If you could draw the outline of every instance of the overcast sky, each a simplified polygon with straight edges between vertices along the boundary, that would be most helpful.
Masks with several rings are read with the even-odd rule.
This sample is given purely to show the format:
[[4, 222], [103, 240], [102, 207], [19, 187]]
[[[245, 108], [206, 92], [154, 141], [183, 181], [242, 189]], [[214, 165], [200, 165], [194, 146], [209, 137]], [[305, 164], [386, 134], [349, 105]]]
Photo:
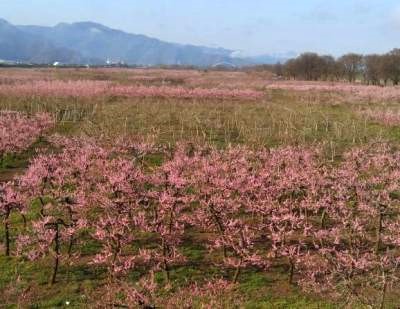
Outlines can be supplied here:
[[98, 22], [110, 27], [133, 33], [142, 34], [173, 42], [212, 46], [218, 46], [241, 51], [248, 54], [314, 51], [337, 55], [351, 51], [365, 53], [384, 52], [396, 47], [400, 47], [400, 0], [248, 0], [35, 0], [0, 0], [0, 17], [17, 24], [55, 25], [60, 22], [91, 21]]

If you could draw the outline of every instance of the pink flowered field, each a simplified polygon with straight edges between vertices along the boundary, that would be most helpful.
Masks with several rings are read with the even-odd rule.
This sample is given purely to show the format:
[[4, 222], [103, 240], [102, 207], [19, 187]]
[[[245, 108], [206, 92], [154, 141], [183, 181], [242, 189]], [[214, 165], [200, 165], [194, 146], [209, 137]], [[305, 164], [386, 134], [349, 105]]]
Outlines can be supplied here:
[[359, 112], [359, 114], [367, 119], [389, 126], [399, 126], [400, 124], [400, 113], [399, 111], [391, 110], [373, 110], [369, 109], [369, 110]]
[[[61, 152], [40, 155], [33, 159], [25, 174], [0, 187], [0, 207], [7, 219], [11, 210], [23, 216], [29, 212], [31, 201], [38, 201], [40, 215], [28, 220], [29, 228], [18, 230], [15, 253], [34, 261], [45, 259], [54, 261], [50, 283], [55, 284], [59, 275], [58, 266], [61, 262], [64, 268], [80, 259], [80, 248], [87, 246], [89, 242], [97, 242], [99, 251], [83, 260], [86, 266], [102, 266], [110, 277], [118, 277], [118, 284], [113, 280], [107, 281], [105, 287], [112, 302], [120, 293], [129, 299], [129, 304], [163, 302], [162, 298], [149, 298], [149, 294], [162, 290], [154, 277], [155, 272], [164, 273], [167, 284], [172, 281], [173, 269], [193, 264], [191, 257], [184, 254], [185, 243], [195, 229], [201, 236], [206, 256], [212, 257], [214, 264], [229, 273], [228, 280], [216, 280], [203, 286], [191, 285], [193, 295], [210, 297], [236, 288], [242, 272], [253, 269], [268, 274], [284, 264], [288, 281], [309, 292], [339, 297], [366, 297], [372, 292], [379, 293], [381, 285], [387, 283], [388, 289], [398, 283], [398, 265], [400, 258], [400, 214], [398, 210], [398, 193], [400, 189], [400, 152], [391, 150], [388, 145], [382, 144], [352, 149], [344, 155], [343, 161], [336, 165], [322, 163], [319, 151], [298, 147], [252, 150], [241, 146], [222, 150], [181, 145], [173, 152], [165, 148], [165, 160], [161, 165], [146, 171], [139, 158], [144, 154], [160, 153], [160, 149], [128, 142], [111, 148], [101, 146], [92, 140], [55, 138], [53, 142], [64, 148]], [[358, 285], [362, 290], [349, 296], [342, 288], [343, 284]], [[135, 286], [127, 279], [130, 273], [139, 270], [144, 274]], [[135, 245], [139, 250], [128, 250]]]
[[0, 85], [0, 95], [5, 96], [17, 96], [26, 97], [33, 96], [56, 97], [81, 97], [112, 96], [135, 97], [155, 97], [166, 98], [189, 99], [233, 99], [254, 100], [262, 98], [264, 96], [263, 92], [249, 89], [238, 90], [232, 89], [208, 88], [193, 88], [165, 86], [138, 86], [120, 85], [107, 81], [79, 80], [81, 81], [60, 81], [55, 80], [51, 81], [39, 81], [15, 84], [4, 84]]
[[[195, 308], [197, 298], [210, 300], [205, 307], [222, 309], [225, 299], [240, 308], [240, 297], [250, 275], [281, 278], [297, 291], [320, 295], [327, 300], [378, 307], [390, 293], [396, 295], [400, 281], [400, 151], [391, 144], [379, 143], [357, 146], [358, 140], [354, 139], [339, 158], [332, 155], [332, 161], [328, 161], [324, 154], [327, 143], [334, 147], [334, 141], [324, 140], [325, 146], [317, 143], [271, 148], [228, 145], [223, 149], [195, 143], [165, 145], [133, 141], [118, 131], [117, 136], [102, 136], [97, 140], [85, 137], [44, 136], [49, 148], [34, 155], [22, 173], [0, 184], [0, 215], [3, 220], [1, 250], [21, 264], [42, 268], [49, 274], [49, 283], [63, 287], [77, 284], [74, 277], [66, 274], [76, 266], [93, 272], [91, 279], [98, 284], [90, 301], [96, 307], [122, 300], [125, 307], [149, 306], [177, 308]], [[305, 93], [324, 92], [344, 94], [348, 98], [375, 101], [400, 100], [400, 88], [315, 82], [275, 82], [260, 75], [253, 75], [242, 72], [217, 72], [115, 69], [117, 70], [65, 71], [62, 80], [56, 71], [18, 72], [0, 80], [0, 97], [6, 99], [24, 98], [23, 102], [36, 98], [65, 98], [79, 105], [77, 98], [93, 98], [109, 96], [140, 98], [244, 100], [244, 109], [256, 104], [246, 104], [248, 100], [258, 100], [267, 108], [269, 102], [263, 99], [270, 89], [280, 89]], [[3, 154], [24, 152], [56, 124], [49, 114], [29, 114], [7, 111], [0, 113], [0, 162]], [[400, 113], [388, 110], [396, 104], [372, 104], [353, 104], [349, 108], [351, 126], [356, 115], [391, 126], [400, 125]], [[313, 106], [308, 110], [298, 110], [304, 113], [326, 112], [323, 120], [311, 124], [328, 131], [338, 123], [330, 119], [331, 106]], [[295, 115], [301, 101], [296, 101], [290, 107]], [[36, 286], [33, 275], [23, 282]], [[213, 279], [205, 273], [211, 271], [220, 275]], [[102, 81], [103, 74], [117, 75]], [[88, 78], [78, 80], [75, 74], [82, 74]], [[296, 128], [300, 129], [310, 123], [303, 123]], [[374, 110], [384, 105], [386, 110]], [[138, 272], [141, 277], [132, 282]]]
[[271, 74], [256, 72], [229, 72], [185, 70], [143, 69], [67, 69], [59, 71], [53, 69], [29, 70], [14, 70], [5, 70], [0, 78], [0, 95], [47, 96], [65, 96], [88, 97], [109, 95], [114, 96], [142, 97], [228, 99], [244, 99], [255, 100], [263, 97], [266, 90], [278, 89], [301, 92], [327, 92], [343, 94], [352, 99], [379, 101], [395, 101], [400, 99], [400, 87], [384, 87], [336, 82], [274, 81]]
[[297, 91], [304, 92], [317, 91], [342, 93], [356, 98], [370, 100], [384, 101], [399, 100], [400, 98], [400, 87], [389, 87], [371, 86], [359, 84], [355, 84], [328, 82], [313, 82], [291, 81], [283, 81], [269, 84], [266, 88], [269, 89], [276, 89]]
[[25, 150], [34, 142], [35, 142], [44, 131], [50, 128], [55, 124], [51, 116], [47, 114], [38, 114], [31, 117], [15, 112], [0, 111], [0, 162], [3, 155], [7, 153], [13, 153]]

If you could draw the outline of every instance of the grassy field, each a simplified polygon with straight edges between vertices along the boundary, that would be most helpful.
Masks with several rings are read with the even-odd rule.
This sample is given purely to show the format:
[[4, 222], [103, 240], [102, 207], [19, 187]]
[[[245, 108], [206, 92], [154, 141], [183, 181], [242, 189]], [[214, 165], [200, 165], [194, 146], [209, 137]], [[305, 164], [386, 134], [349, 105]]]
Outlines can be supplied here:
[[[7, 70], [0, 71], [0, 85], [24, 83], [40, 79], [68, 81], [73, 80], [109, 81], [117, 85], [174, 86], [191, 88], [196, 87], [251, 89], [263, 93], [262, 98], [255, 99], [173, 98], [148, 97], [100, 96], [81, 97], [77, 96], [0, 95], [0, 110], [15, 110], [29, 113], [49, 112], [57, 119], [56, 126], [52, 132], [67, 136], [78, 136], [93, 137], [100, 140], [113, 140], [122, 136], [133, 137], [139, 140], [174, 146], [179, 141], [213, 145], [222, 148], [232, 145], [246, 145], [252, 148], [292, 145], [322, 146], [326, 160], [333, 161], [340, 160], [341, 154], [350, 147], [384, 141], [398, 146], [400, 135], [400, 124], [390, 124], [366, 116], [365, 111], [396, 111], [400, 110], [400, 100], [380, 101], [356, 99], [346, 93], [323, 91], [272, 90], [266, 87], [272, 80], [268, 73], [175, 71], [161, 70], [91, 70], [82, 69], [36, 70]], [[104, 269], [93, 266], [88, 267], [83, 262], [96, 251], [96, 244], [89, 245], [82, 249], [81, 260], [71, 266], [62, 265], [58, 282], [50, 288], [48, 282], [51, 271], [48, 260], [42, 260], [39, 264], [27, 262], [15, 257], [0, 257], [0, 308], [52, 308], [57, 307], [74, 308], [89, 307], [102, 296], [98, 292], [105, 280]], [[337, 308], [333, 301], [302, 293], [297, 287], [288, 284], [286, 267], [275, 267], [273, 272], [265, 273], [250, 269], [244, 272], [237, 287], [227, 295], [221, 296], [220, 307], [267, 308]], [[201, 235], [195, 234], [185, 242], [184, 253], [197, 263], [174, 268], [172, 272], [172, 288], [164, 293], [179, 292], [180, 287], [193, 280], [227, 275], [227, 271], [216, 267], [206, 260]], [[24, 171], [30, 159], [39, 151], [49, 151], [52, 146], [45, 140], [41, 140], [21, 154], [6, 156], [0, 169], [0, 180], [5, 181]], [[15, 228], [22, 228], [22, 220], [16, 215], [11, 225]], [[163, 276], [159, 274], [156, 281], [163, 283]], [[33, 211], [29, 216], [38, 215]], [[0, 227], [0, 236], [4, 232]]]

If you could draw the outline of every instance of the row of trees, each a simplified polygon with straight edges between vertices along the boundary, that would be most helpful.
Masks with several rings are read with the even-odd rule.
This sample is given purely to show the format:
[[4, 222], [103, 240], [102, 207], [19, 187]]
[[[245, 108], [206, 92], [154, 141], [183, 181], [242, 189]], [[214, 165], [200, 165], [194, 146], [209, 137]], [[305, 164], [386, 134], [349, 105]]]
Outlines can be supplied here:
[[376, 85], [398, 85], [400, 81], [400, 49], [395, 49], [383, 55], [374, 54], [362, 56], [364, 55], [352, 53], [344, 55], [337, 59], [331, 56], [319, 55], [316, 53], [305, 53], [296, 58], [288, 60], [285, 64], [279, 64], [275, 65], [274, 70], [277, 75], [282, 76], [288, 79], [294, 79], [314, 81], [323, 80], [339, 81], [344, 80], [351, 82], [361, 81], [367, 84]]
[[[325, 165], [317, 152], [301, 148], [291, 147], [274, 150], [263, 149], [255, 151], [244, 148], [220, 150], [189, 145], [180, 146], [173, 151], [145, 144], [117, 143], [111, 148], [100, 146], [91, 141], [56, 138], [51, 141], [62, 150], [52, 154], [40, 155], [34, 159], [25, 174], [0, 187], [0, 208], [5, 220], [7, 254], [12, 254], [9, 214], [15, 212], [23, 215], [30, 212], [31, 221], [18, 231], [15, 254], [32, 260], [53, 258], [52, 283], [56, 282], [59, 266], [79, 260], [80, 252], [91, 243], [96, 243], [97, 252], [84, 260], [90, 264], [103, 265], [108, 271], [107, 292], [115, 292], [124, 305], [154, 304], [151, 298], [158, 288], [152, 279], [155, 272], [164, 272], [166, 283], [170, 282], [173, 268], [193, 262], [184, 254], [185, 240], [194, 241], [193, 234], [203, 235], [202, 242], [206, 243], [205, 252], [212, 262], [227, 269], [233, 283], [239, 280], [242, 269], [253, 267], [266, 271], [277, 265], [286, 264], [288, 280], [306, 289], [334, 296], [349, 303], [360, 302], [383, 309], [389, 291], [399, 282], [400, 213], [398, 209], [400, 186], [400, 152], [394, 152], [384, 145], [352, 150], [346, 154], [342, 163], [334, 166]], [[147, 158], [162, 153], [164, 160], [159, 166], [148, 166]], [[133, 272], [141, 272], [141, 278], [133, 286], [128, 279]]]
[[5, 155], [9, 153], [17, 153], [26, 149], [39, 138], [41, 134], [54, 125], [54, 119], [48, 114], [37, 114], [31, 117], [17, 112], [5, 111], [0, 111], [0, 167]]

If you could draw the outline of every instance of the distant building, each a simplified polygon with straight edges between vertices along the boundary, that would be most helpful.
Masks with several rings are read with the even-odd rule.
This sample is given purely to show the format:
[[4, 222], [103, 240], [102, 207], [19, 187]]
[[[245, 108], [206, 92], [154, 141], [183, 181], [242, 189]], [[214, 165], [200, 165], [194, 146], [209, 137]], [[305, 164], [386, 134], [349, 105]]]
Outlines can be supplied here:
[[19, 64], [19, 62], [11, 60], [0, 59], [0, 64], [3, 65], [15, 65]]
[[123, 61], [113, 61], [109, 59], [107, 59], [106, 62], [106, 66], [111, 67], [127, 67], [128, 65]]
[[236, 65], [229, 62], [221, 62], [217, 63], [213, 65], [212, 64], [212, 68], [217, 69], [228, 70], [232, 70], [237, 69], [237, 67]]

